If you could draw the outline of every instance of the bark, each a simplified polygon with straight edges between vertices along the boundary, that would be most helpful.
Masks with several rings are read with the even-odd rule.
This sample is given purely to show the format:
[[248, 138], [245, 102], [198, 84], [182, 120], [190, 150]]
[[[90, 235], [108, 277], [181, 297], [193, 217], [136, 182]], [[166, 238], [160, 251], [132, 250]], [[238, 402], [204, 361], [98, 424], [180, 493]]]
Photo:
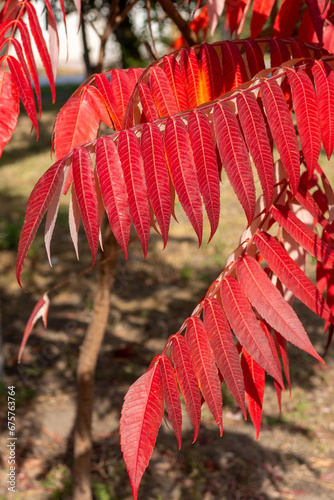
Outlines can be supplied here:
[[110, 292], [113, 286], [117, 261], [118, 245], [108, 226], [108, 233], [104, 241], [105, 250], [102, 259], [112, 257], [100, 265], [97, 289], [94, 302], [93, 316], [80, 349], [77, 371], [78, 396], [77, 413], [74, 437], [74, 460], [73, 475], [74, 479], [73, 492], [73, 500], [91, 500], [92, 496], [90, 480], [90, 474], [92, 443], [92, 419], [95, 373], [98, 356], [105, 332], [110, 308]]

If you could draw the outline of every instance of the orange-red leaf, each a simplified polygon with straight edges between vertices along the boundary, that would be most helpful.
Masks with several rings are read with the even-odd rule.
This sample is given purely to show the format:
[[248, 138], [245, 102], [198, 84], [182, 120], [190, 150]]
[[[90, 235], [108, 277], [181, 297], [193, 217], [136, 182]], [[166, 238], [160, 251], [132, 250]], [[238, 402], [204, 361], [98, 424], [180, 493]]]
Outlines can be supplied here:
[[164, 399], [169, 418], [171, 422], [178, 443], [179, 449], [181, 448], [182, 438], [182, 417], [180, 396], [176, 380], [176, 377], [172, 363], [167, 355], [163, 354], [160, 356], [159, 363], [161, 372], [163, 389]]
[[223, 84], [223, 94], [237, 87], [243, 83], [249, 80], [246, 69], [244, 61], [238, 48], [235, 43], [228, 40], [221, 44], [222, 58]]
[[241, 286], [233, 277], [226, 276], [221, 285], [221, 294], [222, 302], [226, 315], [235, 335], [243, 346], [257, 362], [263, 368], [283, 386], [281, 373], [279, 371], [275, 362], [269, 343]]
[[315, 286], [274, 237], [264, 232], [258, 232], [254, 238], [255, 243], [261, 254], [267, 262], [269, 266], [286, 287], [298, 298], [307, 305], [308, 308], [312, 310], [317, 314], [327, 320], [331, 320], [331, 313], [326, 303]]
[[220, 431], [221, 436], [223, 431], [222, 412], [222, 401], [221, 386], [215, 361], [211, 347], [208, 338], [206, 330], [201, 320], [197, 317], [189, 317], [185, 337], [188, 343], [200, 386], [201, 391], [208, 406], [211, 412], [214, 417]]
[[220, 183], [217, 160], [215, 145], [213, 140], [211, 127], [208, 119], [204, 113], [199, 110], [195, 110], [189, 115], [188, 124], [188, 130], [196, 168], [200, 190], [202, 195], [210, 223], [211, 229], [210, 240], [218, 227], [220, 211]]
[[92, 265], [95, 263], [99, 238], [99, 224], [98, 203], [92, 163], [89, 152], [83, 147], [78, 147], [73, 152], [72, 163], [74, 187], [84, 227], [89, 245], [92, 255]]
[[202, 204], [200, 194], [200, 190], [194, 163], [193, 153], [191, 147], [188, 132], [181, 118], [177, 117], [170, 117], [166, 124], [164, 140], [167, 157], [173, 183], [181, 204], [193, 227], [197, 235], [200, 246], [202, 239], [203, 218], [202, 209]]
[[246, 255], [237, 261], [237, 272], [240, 283], [245, 291], [251, 303], [269, 324], [290, 342], [307, 352], [319, 360], [321, 360], [311, 343], [306, 332], [293, 309], [285, 300], [256, 260]]
[[261, 83], [260, 89], [262, 98], [265, 108], [270, 128], [285, 170], [293, 193], [297, 191], [299, 183], [300, 175], [299, 145], [286, 101], [282, 91], [278, 84], [274, 81], [266, 80]]
[[163, 141], [159, 128], [156, 124], [145, 124], [141, 137], [141, 147], [144, 163], [144, 167], [149, 199], [152, 205], [153, 210], [160, 228], [165, 247], [167, 242], [171, 213], [171, 201], [170, 182]]
[[123, 117], [121, 112], [120, 112], [118, 103], [115, 98], [113, 88], [110, 83], [106, 75], [102, 74], [96, 74], [95, 77], [95, 81], [98, 88], [105, 101], [107, 109], [110, 115], [114, 125], [115, 130], [122, 130], [122, 121]]
[[204, 301], [204, 323], [208, 336], [217, 364], [224, 379], [232, 395], [241, 409], [246, 419], [244, 384], [239, 356], [230, 327], [223, 310], [216, 298], [209, 298]]
[[154, 447], [158, 431], [162, 421], [164, 404], [163, 399], [163, 392], [161, 375], [159, 363], [157, 363], [137, 380], [130, 388], [125, 396], [120, 423], [121, 448], [130, 480], [134, 500], [137, 500], [138, 489], [143, 475], [151, 457]]
[[150, 213], [146, 181], [145, 180], [143, 160], [138, 140], [134, 132], [130, 130], [125, 130], [120, 132], [118, 143], [118, 152], [122, 165], [129, 203], [131, 217], [133, 224], [141, 243], [145, 258], [147, 253], [148, 243], [150, 235]]
[[204, 101], [210, 101], [215, 99], [221, 95], [224, 83], [222, 70], [218, 56], [216, 51], [212, 45], [204, 43], [201, 46], [199, 54], [199, 64], [203, 90], [203, 97]]
[[265, 385], [265, 373], [262, 367], [249, 355], [247, 351], [243, 347], [242, 351], [241, 364], [243, 370], [245, 385], [245, 391], [248, 410], [252, 421], [256, 431], [256, 439], [258, 439], [260, 433], [262, 417], [262, 408]]
[[19, 111], [19, 97], [17, 88], [10, 73], [2, 71], [0, 75], [0, 156], [2, 155], [3, 149], [10, 139], [16, 127]]
[[184, 337], [180, 335], [175, 335], [172, 339], [172, 346], [171, 353], [177, 376], [178, 383], [180, 387], [188, 412], [194, 428], [194, 442], [196, 441], [200, 425], [201, 411], [201, 400], [196, 373], [188, 344]]
[[234, 113], [228, 103], [223, 102], [215, 104], [213, 116], [213, 122], [219, 151], [223, 166], [226, 171], [230, 182], [245, 212], [249, 226], [253, 219], [256, 201], [255, 194], [255, 189], [251, 164], [244, 140], [238, 123]]
[[183, 49], [181, 52], [180, 66], [185, 85], [189, 103], [190, 108], [196, 107], [204, 102], [203, 97], [203, 92], [197, 56], [195, 51], [192, 47], [188, 49]]
[[96, 169], [103, 202], [108, 218], [112, 232], [114, 233], [115, 237], [123, 251], [126, 258], [128, 254], [128, 246], [131, 226], [130, 211], [123, 171], [115, 143], [111, 138], [105, 137], [100, 137], [96, 144]]

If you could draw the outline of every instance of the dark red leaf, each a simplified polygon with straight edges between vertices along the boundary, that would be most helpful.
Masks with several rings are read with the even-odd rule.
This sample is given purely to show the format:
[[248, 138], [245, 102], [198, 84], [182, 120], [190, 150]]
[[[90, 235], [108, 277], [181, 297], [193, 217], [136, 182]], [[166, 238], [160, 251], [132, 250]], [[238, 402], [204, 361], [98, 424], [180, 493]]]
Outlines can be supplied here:
[[306, 332], [293, 309], [285, 300], [256, 260], [246, 255], [237, 261], [237, 271], [239, 280], [249, 299], [252, 304], [266, 321], [290, 342], [307, 352], [319, 360], [322, 360], [316, 352], [309, 339]]
[[331, 320], [331, 313], [326, 303], [315, 286], [274, 237], [264, 232], [258, 232], [254, 238], [255, 243], [261, 254], [267, 262], [269, 266], [286, 287], [298, 298], [307, 305], [308, 308], [312, 310], [317, 314], [325, 319]]
[[283, 386], [281, 373], [279, 371], [275, 362], [269, 343], [241, 286], [234, 278], [228, 276], [222, 281], [221, 288], [221, 294], [222, 302], [226, 315], [235, 335], [241, 344], [262, 367]]
[[272, 135], [276, 144], [279, 153], [293, 193], [297, 191], [299, 183], [300, 175], [299, 145], [286, 101], [282, 91], [276, 81], [267, 80], [262, 82], [260, 87], [261, 95], [263, 101]]
[[135, 229], [142, 245], [144, 256], [146, 257], [150, 232], [150, 213], [147, 189], [144, 172], [144, 164], [138, 140], [134, 132], [130, 130], [125, 130], [120, 132], [118, 143], [118, 152], [122, 165], [129, 203], [131, 218]]
[[65, 166], [65, 161], [58, 161], [51, 167], [43, 175], [36, 184], [29, 198], [25, 216], [24, 224], [21, 232], [18, 250], [16, 273], [18, 283], [22, 287], [20, 279], [20, 276], [25, 259], [31, 244], [44, 215], [52, 200]]
[[255, 189], [251, 164], [244, 140], [238, 123], [234, 113], [228, 103], [224, 102], [215, 104], [213, 116], [213, 121], [217, 143], [222, 163], [231, 184], [246, 214], [248, 225], [250, 225], [253, 219], [256, 201], [255, 194]]
[[247, 352], [243, 347], [242, 351], [241, 364], [244, 376], [246, 399], [250, 416], [256, 431], [256, 439], [258, 439], [260, 434], [262, 415], [262, 408], [265, 385], [265, 372]]
[[84, 227], [89, 245], [92, 255], [92, 266], [94, 265], [98, 248], [99, 234], [99, 224], [98, 203], [92, 163], [89, 152], [83, 147], [79, 147], [73, 151], [72, 162], [73, 176], [75, 192], [77, 199]]
[[138, 85], [138, 90], [143, 110], [143, 112], [147, 122], [152, 122], [158, 119], [159, 115], [158, 110], [154, 101], [149, 87], [145, 82], [141, 81]]
[[334, 75], [330, 67], [323, 61], [314, 61], [312, 68], [316, 90], [316, 95], [321, 131], [322, 142], [328, 158], [330, 160], [334, 147]]
[[121, 448], [129, 476], [134, 500], [136, 500], [139, 486], [143, 475], [147, 467], [154, 448], [157, 434], [162, 421], [164, 404], [162, 382], [160, 369], [160, 365], [157, 361], [156, 364], [137, 380], [130, 388], [125, 396], [120, 423]]
[[220, 183], [217, 160], [215, 145], [213, 140], [211, 127], [208, 119], [204, 113], [199, 110], [195, 110], [189, 115], [188, 124], [188, 130], [196, 168], [200, 190], [202, 195], [210, 223], [211, 228], [210, 241], [218, 226], [220, 211]]
[[111, 138], [105, 137], [101, 137], [96, 144], [96, 169], [104, 206], [107, 214], [111, 229], [115, 236], [127, 259], [128, 247], [131, 226], [130, 211], [123, 171], [116, 147], [114, 142]]
[[163, 68], [166, 74], [173, 92], [176, 102], [178, 106], [178, 110], [181, 111], [188, 109], [190, 107], [189, 104], [188, 97], [186, 92], [185, 85], [181, 72], [180, 68], [176, 60], [173, 55], [163, 57]]
[[170, 116], [176, 114], [179, 110], [171, 87], [168, 79], [163, 69], [158, 66], [152, 66], [149, 77], [149, 83], [154, 101], [155, 103], [160, 117], [166, 116]]
[[200, 425], [201, 411], [201, 399], [198, 384], [198, 382], [189, 347], [187, 342], [183, 336], [179, 335], [175, 335], [172, 339], [172, 346], [171, 353], [177, 376], [178, 383], [180, 387], [188, 412], [194, 428], [194, 442], [196, 441]]
[[236, 44], [230, 41], [226, 41], [221, 44], [222, 58], [223, 84], [223, 94], [237, 87], [243, 83], [249, 80], [246, 69], [244, 61], [238, 48]]
[[221, 65], [216, 51], [212, 45], [204, 43], [201, 46], [199, 54], [199, 64], [203, 90], [203, 97], [204, 101], [211, 101], [220, 96], [223, 90], [223, 77]]
[[159, 225], [165, 246], [167, 242], [171, 213], [171, 201], [170, 182], [163, 141], [159, 128], [156, 124], [145, 124], [141, 137], [141, 147], [144, 164], [144, 168], [148, 192], [148, 196]]
[[251, 38], [257, 38], [260, 33], [270, 14], [274, 5], [275, 0], [254, 0], [253, 7], [253, 12], [250, 26], [251, 32]]
[[173, 183], [181, 204], [197, 235], [200, 245], [202, 240], [203, 218], [199, 184], [194, 164], [194, 160], [189, 137], [188, 132], [181, 118], [177, 117], [170, 117], [166, 124], [164, 140], [167, 157]]
[[201, 391], [208, 406], [219, 428], [221, 437], [223, 431], [222, 412], [222, 401], [221, 386], [215, 361], [211, 347], [208, 338], [206, 330], [201, 320], [196, 317], [189, 317], [185, 337], [188, 343], [200, 386]]
[[275, 19], [273, 27], [273, 33], [275, 37], [287, 38], [292, 36], [294, 30], [296, 26], [299, 16], [301, 0], [282, 0], [281, 6], [279, 11]]
[[230, 327], [223, 310], [216, 298], [209, 298], [204, 301], [204, 323], [208, 336], [217, 364], [226, 383], [232, 395], [241, 409], [246, 419], [244, 384], [239, 356]]
[[255, 40], [250, 39], [244, 41], [244, 48], [248, 64], [248, 66], [251, 76], [254, 77], [257, 73], [265, 68], [264, 56], [261, 49], [259, 45]]
[[242, 128], [247, 144], [249, 150], [251, 154], [259, 176], [265, 199], [266, 207], [269, 208], [272, 203], [274, 184], [273, 159], [269, 139], [267, 134], [266, 125], [261, 111], [258, 105], [257, 100], [251, 92], [240, 92], [236, 101], [237, 102], [238, 112]]
[[172, 363], [167, 355], [163, 354], [160, 357], [159, 361], [162, 379], [164, 399], [169, 418], [171, 422], [178, 443], [179, 449], [181, 448], [182, 438], [182, 419], [181, 404], [178, 386], [177, 387], [176, 376]]
[[291, 87], [293, 104], [302, 148], [306, 164], [310, 178], [316, 166], [320, 152], [321, 146], [320, 123], [319, 123], [316, 97], [313, 84], [307, 74], [302, 70], [289, 69], [288, 73], [288, 77]]

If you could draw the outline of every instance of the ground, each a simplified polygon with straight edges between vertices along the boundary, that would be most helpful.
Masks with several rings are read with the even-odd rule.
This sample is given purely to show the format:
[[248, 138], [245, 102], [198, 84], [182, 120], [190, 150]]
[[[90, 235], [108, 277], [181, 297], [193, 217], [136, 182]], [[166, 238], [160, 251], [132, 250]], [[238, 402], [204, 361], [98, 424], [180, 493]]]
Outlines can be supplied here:
[[[14, 385], [16, 394], [16, 452], [17, 474], [15, 499], [70, 499], [73, 434], [76, 400], [75, 370], [81, 341], [91, 318], [97, 269], [75, 277], [90, 266], [89, 250], [82, 232], [80, 242], [81, 260], [77, 263], [67, 228], [67, 200], [62, 205], [52, 245], [53, 269], [47, 262], [40, 231], [26, 262], [23, 274], [23, 284], [29, 293], [25, 294], [16, 283], [14, 273], [17, 240], [28, 195], [37, 179], [52, 164], [49, 156], [50, 136], [55, 111], [47, 110], [43, 118], [41, 143], [35, 143], [24, 115], [14, 139], [1, 159], [0, 216], [0, 279], [3, 368], [1, 385], [0, 498], [8, 498], [6, 485], [8, 470], [7, 387]], [[183, 443], [180, 452], [167, 420], [162, 424], [153, 456], [140, 487], [139, 498], [147, 500], [265, 500], [278, 499], [323, 500], [334, 499], [334, 389], [334, 348], [330, 349], [324, 366], [295, 348], [290, 347], [292, 394], [285, 390], [281, 415], [273, 385], [268, 376], [265, 396], [263, 425], [258, 442], [252, 424], [244, 421], [227, 389], [223, 387], [224, 411], [224, 431], [222, 439], [212, 418], [204, 404], [201, 428], [197, 442], [192, 445], [193, 433], [185, 411], [183, 425]], [[92, 480], [95, 499], [130, 500], [131, 492], [119, 445], [118, 425], [123, 398], [130, 385], [145, 371], [153, 356], [161, 351], [168, 336], [177, 331], [223, 267], [229, 253], [236, 245], [245, 221], [234, 195], [225, 184], [222, 191], [222, 212], [220, 229], [210, 244], [198, 249], [195, 235], [179, 209], [177, 213], [179, 225], [174, 220], [167, 248], [162, 252], [161, 238], [153, 233], [146, 262], [137, 241], [131, 246], [128, 262], [120, 255], [108, 329], [99, 358], [96, 382], [93, 438]], [[74, 279], [50, 294], [51, 302], [47, 329], [38, 322], [29, 340], [21, 364], [17, 365], [17, 355], [25, 324], [36, 302], [45, 291], [69, 277]], [[322, 321], [297, 301], [295, 307], [318, 352], [322, 355], [326, 342]], [[314, 264], [309, 261], [310, 276], [314, 277]], [[210, 232], [206, 227], [206, 241]]]

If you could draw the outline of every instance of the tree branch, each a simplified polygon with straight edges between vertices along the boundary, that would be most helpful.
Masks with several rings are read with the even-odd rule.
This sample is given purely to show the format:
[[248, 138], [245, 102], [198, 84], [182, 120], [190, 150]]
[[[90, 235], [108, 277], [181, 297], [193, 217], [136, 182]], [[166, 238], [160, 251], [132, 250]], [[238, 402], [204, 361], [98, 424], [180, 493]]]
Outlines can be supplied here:
[[183, 36], [190, 46], [194, 45], [198, 43], [198, 38], [196, 34], [189, 28], [189, 24], [183, 18], [179, 13], [174, 5], [171, 0], [157, 0], [160, 4], [165, 13], [171, 18], [178, 28]]

